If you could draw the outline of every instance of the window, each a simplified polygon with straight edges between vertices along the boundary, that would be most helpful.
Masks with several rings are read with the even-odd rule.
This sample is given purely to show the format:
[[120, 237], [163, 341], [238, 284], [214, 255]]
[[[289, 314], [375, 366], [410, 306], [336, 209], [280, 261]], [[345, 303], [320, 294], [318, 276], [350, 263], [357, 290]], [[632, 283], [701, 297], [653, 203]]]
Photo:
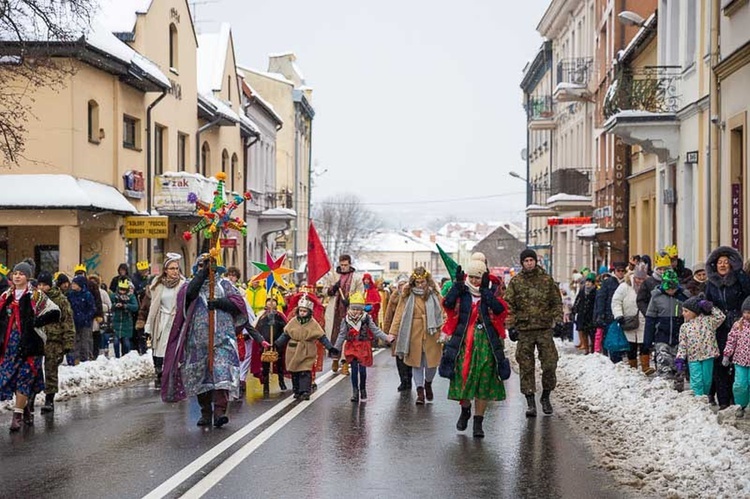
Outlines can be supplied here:
[[684, 61], [684, 65], [683, 69], [688, 69], [694, 62], [698, 36], [696, 22], [697, 24], [697, 0], [687, 0], [686, 31], [685, 30], [686, 38]]
[[182, 133], [178, 133], [178, 152], [177, 150], [178, 171], [186, 171], [187, 154], [188, 140], [188, 136]]
[[176, 70], [178, 67], [178, 36], [177, 29], [175, 24], [170, 24], [169, 31], [169, 62], [171, 70]]
[[126, 115], [123, 116], [123, 147], [132, 149], [136, 149], [140, 148], [140, 120]]
[[88, 103], [88, 115], [87, 113], [88, 128], [87, 133], [89, 142], [100, 144], [99, 107], [96, 101], [90, 100]]
[[231, 90], [232, 86], [231, 81], [232, 83], [231, 75], [228, 75], [227, 78], [228, 99], [230, 102], [232, 98]]
[[229, 176], [228, 175], [229, 181], [229, 187], [230, 191], [235, 191], [235, 181], [237, 173], [238, 157], [236, 153], [232, 155], [231, 162], [231, 168]]
[[157, 124], [155, 127], [154, 146], [154, 175], [161, 175], [164, 171], [164, 155], [166, 135], [166, 128]]
[[207, 142], [204, 142], [201, 149], [201, 169], [200, 173], [206, 177], [210, 171], [210, 148]]
[[398, 271], [399, 269], [399, 262], [397, 261], [393, 261], [389, 262], [389, 270], [394, 271]]
[[225, 175], [228, 171], [229, 165], [229, 157], [228, 153], [226, 149], [225, 148], [222, 152], [222, 156], [221, 171], [225, 173]]

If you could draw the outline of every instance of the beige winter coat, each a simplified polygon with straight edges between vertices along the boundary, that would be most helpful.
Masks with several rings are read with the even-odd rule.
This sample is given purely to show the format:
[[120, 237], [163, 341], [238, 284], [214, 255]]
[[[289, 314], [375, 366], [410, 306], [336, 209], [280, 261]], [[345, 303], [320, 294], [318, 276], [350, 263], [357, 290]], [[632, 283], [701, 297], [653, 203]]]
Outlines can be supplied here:
[[311, 371], [316, 362], [318, 353], [317, 346], [318, 340], [326, 334], [316, 320], [312, 319], [305, 324], [301, 324], [297, 318], [292, 318], [285, 327], [284, 331], [290, 338], [287, 344], [285, 358], [287, 371], [294, 372]]
[[147, 333], [151, 335], [153, 355], [157, 357], [164, 357], [170, 332], [176, 313], [177, 295], [182, 286], [186, 285], [187, 281], [183, 277], [178, 285], [166, 291], [170, 294], [170, 306], [168, 306], [163, 298], [165, 287], [156, 280], [150, 287], [150, 291], [151, 299], [148, 314], [144, 328]]
[[[404, 359], [405, 364], [412, 367], [420, 367], [422, 354], [424, 351], [428, 368], [435, 368], [439, 366], [442, 354], [442, 345], [438, 343], [440, 332], [430, 335], [427, 331], [426, 294], [422, 296], [415, 296], [414, 308], [408, 354]], [[406, 303], [411, 292], [407, 285], [400, 297], [389, 332], [397, 338], [399, 333]], [[393, 341], [393, 345], [397, 344], [397, 339]], [[438, 292], [431, 289], [432, 294]]]
[[644, 334], [645, 324], [645, 317], [639, 312], [636, 301], [637, 294], [632, 284], [632, 275], [629, 274], [616, 290], [613, 296], [611, 306], [613, 317], [630, 317], [636, 315], [639, 317], [639, 325], [636, 329], [624, 332], [629, 342], [634, 343], [642, 343]]

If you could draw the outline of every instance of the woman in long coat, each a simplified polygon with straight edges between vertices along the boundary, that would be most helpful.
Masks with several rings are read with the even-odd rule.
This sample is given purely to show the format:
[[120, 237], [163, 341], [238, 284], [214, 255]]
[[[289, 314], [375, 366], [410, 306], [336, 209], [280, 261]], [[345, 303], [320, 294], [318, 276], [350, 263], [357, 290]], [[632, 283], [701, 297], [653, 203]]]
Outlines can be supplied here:
[[12, 285], [0, 295], [0, 401], [11, 400], [15, 394], [15, 403], [10, 428], [11, 432], [19, 431], [22, 423], [33, 425], [33, 415], [30, 409], [30, 397], [44, 390], [42, 363], [46, 336], [41, 328], [46, 325], [60, 320], [60, 311], [56, 304], [41, 291], [33, 288], [29, 282], [32, 276], [32, 268], [27, 262], [21, 262], [14, 267], [12, 274]]
[[180, 266], [181, 255], [176, 253], [168, 253], [160, 276], [153, 280], [149, 290], [150, 300], [147, 316], [144, 327], [145, 332], [151, 336], [153, 361], [156, 375], [155, 385], [160, 388], [163, 369], [163, 364], [170, 332], [177, 312], [177, 297], [179, 292], [186, 283], [186, 279], [182, 274]]
[[[641, 362], [641, 369], [646, 375], [651, 374], [655, 371], [650, 367], [650, 350], [643, 345], [644, 340], [645, 318], [637, 306], [637, 294], [640, 287], [648, 276], [645, 263], [638, 263], [634, 271], [626, 274], [623, 281], [616, 290], [612, 298], [611, 307], [614, 319], [620, 323], [631, 348], [627, 353], [627, 357], [630, 367], [637, 368], [639, 357]], [[628, 322], [635, 326], [630, 329]]]
[[432, 382], [437, 372], [442, 353], [442, 345], [438, 342], [443, 321], [442, 308], [440, 301], [440, 293], [429, 272], [424, 267], [416, 267], [413, 272], [408, 283], [404, 288], [399, 301], [389, 333], [396, 338], [396, 355], [403, 358], [405, 364], [412, 369], [412, 377], [417, 389], [417, 405], [425, 405], [425, 400], [432, 401], [434, 397], [432, 386]]
[[[245, 326], [247, 319], [244, 299], [235, 286], [228, 280], [220, 276], [224, 269], [217, 266], [213, 300], [209, 300], [208, 254], [203, 254], [196, 263], [193, 279], [177, 293], [177, 312], [170, 334], [165, 357], [161, 391], [164, 402], [173, 402], [182, 400], [188, 396], [196, 395], [201, 409], [201, 418], [197, 421], [198, 426], [210, 426], [212, 417], [214, 426], [220, 427], [228, 423], [227, 408], [230, 395], [237, 397], [239, 393], [239, 359], [237, 345], [236, 330]], [[209, 370], [208, 362], [209, 346], [208, 341], [209, 309], [214, 310], [213, 370]]]

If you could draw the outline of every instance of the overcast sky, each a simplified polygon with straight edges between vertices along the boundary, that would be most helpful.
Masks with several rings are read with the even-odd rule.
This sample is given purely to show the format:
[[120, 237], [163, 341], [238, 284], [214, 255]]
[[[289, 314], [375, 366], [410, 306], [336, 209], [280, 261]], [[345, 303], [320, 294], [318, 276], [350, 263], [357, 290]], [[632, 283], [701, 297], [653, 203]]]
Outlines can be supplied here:
[[[535, 28], [550, 0], [501, 1], [497, 0], [381, 0], [377, 1], [325, 0], [197, 0], [206, 4], [197, 6], [197, 29], [202, 32], [215, 31], [218, 22], [231, 22], [237, 59], [241, 64], [266, 70], [268, 54], [293, 51], [308, 83], [314, 90], [313, 159], [320, 173], [313, 188], [313, 203], [336, 193], [355, 192], [390, 225], [405, 226], [453, 215], [462, 220], [523, 220], [525, 183], [507, 175], [513, 169], [525, 175], [525, 164], [519, 155], [526, 139], [520, 84], [524, 64], [534, 57], [542, 41]], [[447, 201], [468, 197], [486, 198], [472, 201]], [[431, 199], [442, 202], [420, 203]]]

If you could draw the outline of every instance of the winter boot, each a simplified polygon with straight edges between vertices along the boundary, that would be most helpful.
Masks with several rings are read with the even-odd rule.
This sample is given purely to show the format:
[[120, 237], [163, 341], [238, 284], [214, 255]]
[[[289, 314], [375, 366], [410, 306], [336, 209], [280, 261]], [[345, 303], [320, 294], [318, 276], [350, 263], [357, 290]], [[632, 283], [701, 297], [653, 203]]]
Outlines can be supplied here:
[[246, 392], [246, 382], [245, 380], [241, 380], [239, 386], [240, 394], [245, 394]]
[[339, 360], [337, 359], [333, 359], [332, 364], [331, 370], [335, 373], [338, 372], [339, 368]]
[[261, 379], [261, 380], [263, 387], [263, 398], [265, 399], [269, 398], [270, 394], [269, 377], [264, 375]]
[[459, 418], [456, 424], [456, 429], [459, 431], [463, 431], [467, 429], [469, 419], [471, 418], [471, 406], [461, 406], [461, 413]]
[[745, 414], [745, 407], [739, 407], [736, 412], [735, 415], [735, 417], [739, 419], [744, 418]]
[[423, 387], [417, 387], [417, 395], [416, 404], [419, 405], [424, 405], [425, 403], [425, 388]]
[[212, 422], [213, 415], [212, 400], [212, 392], [206, 392], [198, 395], [197, 397], [201, 412], [201, 416], [197, 422], [197, 426], [210, 426]]
[[527, 394], [526, 397], [528, 407], [526, 413], [526, 417], [535, 417], [537, 416], [537, 412], [535, 398], [534, 394]]
[[482, 427], [483, 423], [483, 416], [474, 416], [473, 423], [473, 438], [484, 438], [485, 435]]
[[23, 410], [21, 409], [14, 408], [12, 416], [11, 424], [9, 429], [11, 433], [13, 432], [17, 432], [21, 429], [23, 421]]
[[43, 406], [41, 407], [40, 412], [43, 414], [47, 413], [54, 412], [54, 401], [55, 395], [56, 394], [52, 393], [50, 394], [46, 394], [45, 397], [45, 402]]
[[350, 401], [355, 403], [358, 402], [359, 402], [359, 389], [355, 387], [353, 387], [353, 394], [350, 400]]
[[637, 369], [638, 365], [638, 360], [636, 359], [628, 359], [628, 363], [631, 368], [636, 369]]
[[345, 376], [349, 376], [350, 374], [349, 366], [348, 362], [344, 361], [342, 361], [341, 364], [341, 374]]
[[213, 423], [216, 428], [220, 428], [229, 422], [229, 418], [227, 414], [228, 400], [229, 397], [228, 390], [215, 390], [213, 394], [214, 402], [214, 421]]
[[34, 413], [33, 415], [34, 407], [34, 398], [33, 394], [28, 400], [27, 404], [23, 411], [23, 422], [28, 426], [33, 426], [34, 422]]
[[432, 388], [432, 382], [425, 381], [425, 392], [426, 400], [429, 401], [433, 401], [434, 397], [434, 394]]
[[362, 402], [366, 402], [367, 400], [367, 393], [366, 388], [361, 388], [360, 391], [360, 401]]
[[544, 414], [549, 415], [553, 414], [553, 408], [550, 401], [550, 396], [551, 390], [543, 390], [540, 400]]
[[286, 384], [285, 383], [283, 374], [279, 374], [278, 376], [279, 380], [279, 385], [280, 389], [282, 392], [287, 390], [288, 389]]
[[580, 337], [580, 344], [578, 348], [578, 349], [588, 353], [589, 346], [588, 345], [588, 336], [589, 335], [584, 332], [580, 332], [579, 339]]
[[655, 371], [650, 365], [650, 354], [640, 355], [641, 369], [645, 375], [649, 376], [655, 373]]

